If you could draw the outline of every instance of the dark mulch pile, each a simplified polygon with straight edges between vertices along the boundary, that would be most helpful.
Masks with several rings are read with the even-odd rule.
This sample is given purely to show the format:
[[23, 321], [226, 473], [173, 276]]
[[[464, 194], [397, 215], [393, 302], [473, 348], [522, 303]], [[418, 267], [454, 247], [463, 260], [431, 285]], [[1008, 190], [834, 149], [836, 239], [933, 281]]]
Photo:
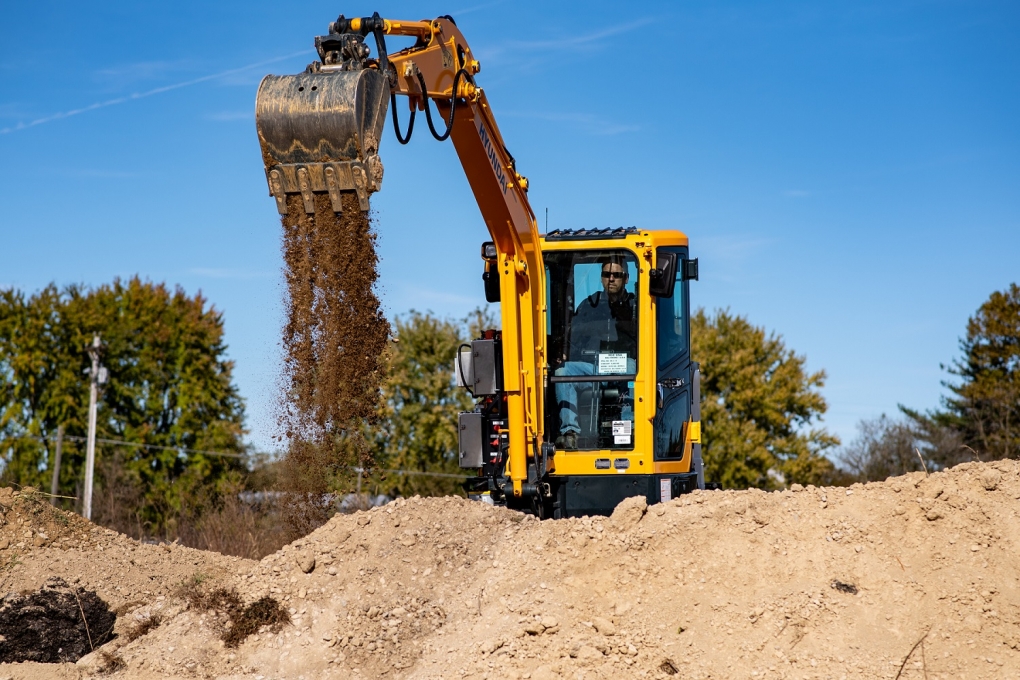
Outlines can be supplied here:
[[107, 604], [93, 592], [80, 587], [72, 588], [62, 579], [54, 577], [49, 579], [39, 591], [25, 594], [9, 593], [0, 602], [0, 663], [12, 663], [28, 661], [47, 663], [74, 662], [112, 638], [116, 617]]

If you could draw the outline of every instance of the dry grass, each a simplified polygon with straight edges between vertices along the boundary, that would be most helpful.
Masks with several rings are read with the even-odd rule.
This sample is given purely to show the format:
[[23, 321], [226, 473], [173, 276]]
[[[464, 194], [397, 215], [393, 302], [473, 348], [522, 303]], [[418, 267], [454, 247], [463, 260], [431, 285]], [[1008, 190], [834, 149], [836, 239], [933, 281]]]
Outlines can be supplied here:
[[264, 626], [275, 632], [291, 621], [289, 612], [273, 597], [263, 597], [251, 604], [245, 606], [238, 592], [233, 589], [217, 588], [209, 590], [202, 587], [203, 580], [199, 574], [178, 586], [176, 594], [188, 604], [189, 608], [212, 611], [225, 616], [220, 635], [227, 648], [236, 648], [248, 637], [257, 632]]
[[99, 662], [97, 670], [101, 674], [106, 675], [115, 673], [120, 670], [124, 669], [127, 665], [123, 658], [119, 655], [105, 650], [99, 650]]
[[153, 613], [136, 622], [128, 631], [125, 636], [127, 642], [131, 642], [146, 635], [154, 629], [159, 627], [163, 621], [162, 616], [158, 613]]
[[257, 632], [264, 626], [276, 633], [282, 626], [290, 623], [290, 614], [278, 601], [270, 597], [262, 597], [242, 610], [236, 618], [232, 617], [232, 626], [224, 632], [222, 639], [228, 648], [236, 648], [249, 636]]
[[275, 500], [280, 497], [267, 492], [261, 500], [245, 501], [241, 499], [241, 492], [276, 488], [278, 481], [275, 466], [261, 465], [228, 489], [218, 489], [211, 486], [193, 486], [181, 504], [182, 512], [165, 507], [164, 523], [159, 527], [153, 527], [141, 519], [140, 510], [143, 503], [143, 494], [137, 480], [124, 472], [117, 457], [113, 456], [98, 469], [96, 494], [93, 505], [93, 522], [140, 540], [176, 541], [188, 547], [256, 560], [260, 559], [320, 525], [327, 517], [314, 526], [296, 526], [290, 518], [292, 509]]
[[199, 517], [177, 523], [178, 529], [175, 538], [188, 547], [257, 560], [276, 551], [299, 536], [281, 516], [280, 510], [271, 503], [245, 503], [235, 496], [228, 498], [216, 509], [207, 511]]

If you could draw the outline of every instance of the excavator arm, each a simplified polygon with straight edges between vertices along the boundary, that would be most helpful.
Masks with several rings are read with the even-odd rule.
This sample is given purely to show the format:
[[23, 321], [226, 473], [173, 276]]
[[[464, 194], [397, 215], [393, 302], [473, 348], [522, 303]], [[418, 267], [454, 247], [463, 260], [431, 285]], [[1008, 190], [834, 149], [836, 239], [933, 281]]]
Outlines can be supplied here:
[[[515, 160], [508, 152], [484, 92], [474, 80], [481, 67], [452, 17], [406, 22], [383, 19], [377, 15], [365, 18], [340, 18], [329, 26], [329, 34], [315, 39], [321, 61], [314, 62], [302, 75], [266, 77], [260, 86], [256, 106], [256, 118], [270, 192], [284, 213], [287, 194], [302, 194], [307, 212], [314, 212], [313, 193], [329, 193], [335, 212], [341, 212], [340, 192], [353, 191], [358, 195], [362, 210], [368, 210], [368, 195], [381, 187], [382, 167], [378, 152], [388, 104], [392, 102], [393, 123], [397, 138], [403, 144], [411, 137], [416, 113], [424, 110], [431, 133], [441, 141], [449, 137], [454, 145], [495, 247], [495, 258], [490, 258], [490, 267], [498, 271], [502, 321], [503, 381], [509, 424], [507, 473], [513, 488], [506, 491], [519, 498], [524, 491], [529, 457], [538, 457], [543, 441], [543, 389], [547, 359], [545, 355], [545, 277], [536, 219], [527, 198], [528, 181], [517, 172]], [[408, 96], [410, 117], [406, 134], [398, 128], [396, 95]], [[416, 44], [391, 54], [386, 53], [385, 37], [394, 35], [414, 37]], [[368, 37], [374, 38], [378, 58], [369, 60]], [[433, 122], [430, 101], [443, 117], [439, 124]]]

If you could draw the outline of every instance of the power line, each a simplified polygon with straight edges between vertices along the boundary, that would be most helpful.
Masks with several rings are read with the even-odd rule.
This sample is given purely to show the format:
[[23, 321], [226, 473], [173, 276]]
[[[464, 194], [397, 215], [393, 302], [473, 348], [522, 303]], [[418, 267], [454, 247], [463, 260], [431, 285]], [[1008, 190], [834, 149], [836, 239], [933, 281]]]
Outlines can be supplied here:
[[[242, 458], [258, 455], [279, 456], [282, 452], [273, 452], [250, 454], [203, 450], [147, 444], [102, 438], [97, 438], [95, 442], [113, 445], [158, 450], [174, 451], [189, 454], [198, 454], [223, 457]], [[471, 475], [412, 470], [386, 469], [376, 468], [376, 472], [395, 474], [400, 475], [427, 476], [440, 478], [463, 479]], [[6, 438], [10, 439], [29, 439], [46, 443], [46, 438], [34, 435], [20, 435]], [[87, 442], [87, 437], [64, 434], [64, 439], [82, 442]], [[364, 468], [352, 468], [357, 472], [365, 472]]]
[[[189, 454], [198, 454], [225, 457], [242, 458], [246, 457], [250, 454], [191, 449], [182, 447], [178, 447], [155, 445], [103, 438], [96, 438], [95, 442], [114, 445], [157, 450], [166, 450]], [[87, 442], [87, 437], [70, 435], [64, 435], [65, 439], [83, 442]], [[31, 439], [41, 441], [46, 441], [44, 437], [29, 435], [23, 435], [10, 438]]]

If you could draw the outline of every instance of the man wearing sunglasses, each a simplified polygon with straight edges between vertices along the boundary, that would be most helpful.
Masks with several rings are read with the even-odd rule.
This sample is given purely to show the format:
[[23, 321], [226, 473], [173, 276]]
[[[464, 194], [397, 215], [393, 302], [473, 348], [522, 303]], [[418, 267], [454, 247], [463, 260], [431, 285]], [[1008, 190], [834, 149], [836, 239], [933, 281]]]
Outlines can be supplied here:
[[[600, 352], [608, 351], [626, 355], [627, 373], [634, 372], [636, 364], [637, 335], [634, 294], [625, 290], [629, 278], [626, 263], [622, 258], [611, 256], [602, 262], [601, 281], [603, 289], [591, 295], [579, 305], [571, 321], [565, 361], [554, 373], [558, 376], [588, 376], [596, 374], [596, 358]], [[556, 384], [555, 391], [560, 413], [560, 432], [556, 442], [557, 448], [576, 451], [580, 432], [577, 415], [578, 390], [588, 388], [586, 383], [561, 382]]]

